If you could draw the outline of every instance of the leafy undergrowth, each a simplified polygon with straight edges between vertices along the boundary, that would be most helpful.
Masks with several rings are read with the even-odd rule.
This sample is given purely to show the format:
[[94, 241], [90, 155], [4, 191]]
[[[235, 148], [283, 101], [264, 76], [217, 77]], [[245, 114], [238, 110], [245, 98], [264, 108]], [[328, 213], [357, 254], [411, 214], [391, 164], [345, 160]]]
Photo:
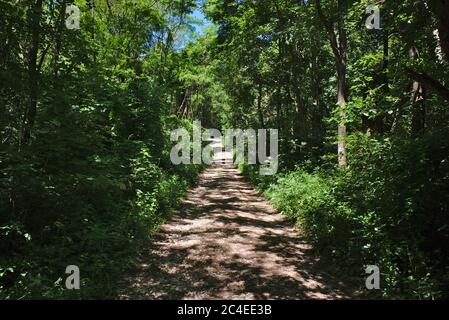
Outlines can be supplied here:
[[[172, 166], [168, 155], [165, 151], [158, 159], [151, 155], [155, 153], [148, 144], [137, 141], [126, 141], [100, 154], [94, 146], [90, 152], [83, 150], [83, 154], [92, 152], [93, 156], [84, 156], [77, 161], [72, 159], [71, 166], [60, 166], [55, 163], [55, 169], [45, 166], [44, 160], [51, 164], [64, 160], [64, 153], [59, 150], [57, 158], [48, 159], [49, 149], [42, 153], [48, 157], [25, 158], [23, 153], [2, 163], [10, 179], [1, 179], [2, 187], [1, 201], [0, 258], [0, 299], [105, 299], [114, 297], [117, 284], [123, 273], [136, 261], [139, 250], [178, 204], [187, 190], [197, 179], [202, 166]], [[64, 272], [69, 265], [76, 265], [80, 268], [81, 290], [66, 290], [65, 282], [69, 275]], [[168, 127], [191, 126], [186, 122], [167, 119], [166, 136], [170, 131]], [[130, 158], [119, 157], [119, 153]], [[73, 152], [65, 156], [73, 157]], [[18, 166], [16, 161], [24, 163]], [[36, 154], [34, 149], [29, 154]]]
[[[266, 178], [257, 177], [254, 167], [245, 166], [243, 173], [261, 188], [266, 196], [280, 212], [296, 221], [300, 228], [314, 245], [319, 255], [333, 259], [342, 274], [359, 276], [361, 289], [367, 297], [382, 298], [445, 299], [449, 290], [449, 228], [448, 224], [449, 170], [448, 145], [445, 133], [440, 132], [412, 141], [380, 141], [361, 135], [351, 137], [350, 150], [351, 168], [344, 170], [307, 170], [303, 168], [277, 176], [275, 182], [269, 185]], [[381, 290], [368, 291], [364, 289], [365, 265], [377, 265], [381, 272]]]

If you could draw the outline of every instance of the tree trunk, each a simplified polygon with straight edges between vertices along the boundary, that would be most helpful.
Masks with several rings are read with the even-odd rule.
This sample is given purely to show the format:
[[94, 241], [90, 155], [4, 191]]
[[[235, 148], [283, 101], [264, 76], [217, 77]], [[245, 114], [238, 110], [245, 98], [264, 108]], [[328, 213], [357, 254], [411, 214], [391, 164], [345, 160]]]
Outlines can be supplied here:
[[63, 0], [60, 6], [58, 22], [56, 34], [55, 39], [55, 54], [53, 62], [54, 64], [54, 70], [55, 78], [57, 78], [59, 71], [59, 61], [60, 55], [62, 48], [62, 36], [63, 30], [65, 26], [65, 12], [67, 7], [66, 2], [66, 0]]
[[[319, 18], [325, 27], [329, 38], [331, 47], [336, 61], [337, 81], [337, 103], [342, 110], [344, 110], [348, 100], [346, 76], [347, 54], [346, 47], [347, 49], [347, 40], [345, 28], [343, 21], [343, 0], [338, 0], [338, 18], [335, 28], [335, 23], [329, 21], [322, 11], [320, 0], [316, 0], [316, 7]], [[338, 164], [340, 168], [347, 168], [346, 145], [347, 128], [345, 123], [347, 116], [345, 112], [341, 111], [340, 114], [340, 123], [338, 126]]]
[[191, 96], [191, 92], [190, 89], [186, 89], [183, 100], [179, 108], [178, 109], [178, 114], [181, 118], [185, 118], [187, 117], [189, 112], [188, 107], [189, 101]]
[[442, 50], [445, 55], [446, 59], [449, 60], [449, 21], [448, 17], [449, 13], [449, 0], [435, 0], [435, 5], [434, 10], [439, 22], [438, 27], [438, 33], [440, 41], [440, 45]]
[[[345, 123], [347, 115], [344, 111], [340, 111], [340, 119], [341, 121], [338, 127], [338, 163], [340, 168], [344, 168], [347, 166], [346, 149], [346, 144], [347, 128]], [[337, 103], [340, 108], [344, 108], [347, 103], [346, 86], [346, 64], [342, 64], [338, 66], [337, 79], [337, 96], [338, 94]]]
[[26, 106], [23, 120], [23, 124], [21, 138], [21, 145], [25, 145], [29, 144], [31, 137], [31, 131], [35, 121], [37, 111], [39, 72], [37, 66], [37, 60], [39, 48], [39, 41], [41, 29], [40, 23], [41, 19], [42, 4], [43, 0], [37, 0], [33, 5], [30, 15], [29, 20], [31, 32], [31, 45], [28, 54], [28, 81], [29, 97], [28, 106]]
[[261, 128], [265, 128], [265, 126], [263, 114], [262, 108], [263, 92], [263, 86], [260, 82], [259, 84], [258, 89], [258, 95], [257, 108], [259, 119], [260, 124]]
[[[414, 138], [420, 135], [424, 132], [425, 126], [425, 117], [426, 113], [425, 106], [425, 87], [421, 82], [414, 79], [412, 82], [412, 95], [411, 99], [412, 113], [412, 121], [411, 134]], [[419, 50], [414, 46], [412, 46], [409, 53], [411, 58], [415, 58], [419, 56]]]
[[319, 69], [320, 63], [320, 53], [319, 49], [321, 47], [317, 40], [312, 47], [312, 68], [313, 72], [312, 89], [313, 107], [311, 111], [312, 124], [312, 128], [311, 139], [315, 146], [321, 146], [322, 142], [323, 134], [323, 113], [321, 103], [321, 99], [323, 94], [322, 83], [322, 76]]
[[448, 101], [449, 101], [449, 89], [436, 80], [432, 78], [428, 75], [423, 73], [419, 73], [415, 71], [408, 68], [406, 68], [406, 72], [409, 77], [415, 81], [419, 82], [425, 85], [427, 89], [428, 89], [439, 95], [439, 96]]
[[[284, 104], [283, 85], [283, 81], [284, 77], [283, 74], [284, 70], [282, 69], [281, 69], [277, 81], [277, 91], [278, 89], [277, 98], [277, 124], [279, 132], [283, 131], [283, 113], [282, 115]], [[279, 67], [280, 69], [282, 65], [284, 54], [284, 50], [285, 42], [283, 36], [281, 36], [278, 42], [278, 61]]]

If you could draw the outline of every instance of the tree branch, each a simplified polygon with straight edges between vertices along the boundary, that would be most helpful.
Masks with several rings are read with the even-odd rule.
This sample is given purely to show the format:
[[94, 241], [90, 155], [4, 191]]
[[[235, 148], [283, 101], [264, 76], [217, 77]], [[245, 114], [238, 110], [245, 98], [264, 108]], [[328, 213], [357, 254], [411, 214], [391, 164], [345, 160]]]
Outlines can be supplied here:
[[319, 18], [323, 24], [329, 36], [331, 44], [332, 49], [337, 60], [337, 62], [341, 62], [341, 56], [340, 47], [338, 43], [336, 34], [334, 28], [333, 24], [330, 22], [324, 14], [321, 7], [321, 1], [319, 0], [315, 0], [316, 4], [316, 8]]
[[437, 94], [443, 98], [447, 101], [449, 101], [449, 89], [447, 88], [442, 84], [428, 75], [423, 73], [419, 73], [409, 68], [406, 68], [405, 71], [408, 76], [412, 79], [425, 85], [430, 90]]

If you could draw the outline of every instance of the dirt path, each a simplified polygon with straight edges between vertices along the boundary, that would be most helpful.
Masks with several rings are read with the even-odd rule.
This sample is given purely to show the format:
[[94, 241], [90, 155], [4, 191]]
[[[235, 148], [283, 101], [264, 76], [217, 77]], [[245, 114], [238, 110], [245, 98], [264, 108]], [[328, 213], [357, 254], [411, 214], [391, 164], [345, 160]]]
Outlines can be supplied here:
[[218, 161], [201, 175], [199, 185], [193, 190], [173, 218], [165, 224], [144, 253], [144, 257], [134, 274], [130, 275], [120, 295], [120, 299], [315, 299], [335, 299], [348, 297], [343, 284], [322, 271], [317, 261], [311, 254], [311, 248], [299, 236], [295, 228], [273, 209], [244, 179], [232, 165], [228, 155], [216, 155], [225, 158], [226, 162]]

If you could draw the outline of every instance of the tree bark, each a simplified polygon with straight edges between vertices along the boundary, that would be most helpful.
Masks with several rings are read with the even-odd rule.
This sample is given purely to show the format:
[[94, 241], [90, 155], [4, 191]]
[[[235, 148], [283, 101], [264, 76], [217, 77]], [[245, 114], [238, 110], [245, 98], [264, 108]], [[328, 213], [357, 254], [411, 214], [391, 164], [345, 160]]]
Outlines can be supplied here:
[[440, 43], [441, 48], [447, 60], [449, 60], [449, 17], [448, 19], [449, 11], [449, 0], [435, 0], [434, 5], [434, 11], [439, 21], [438, 28]]
[[343, 110], [346, 105], [348, 100], [347, 87], [347, 50], [347, 39], [342, 14], [342, 0], [338, 0], [338, 6], [337, 10], [339, 15], [337, 23], [330, 22], [323, 12], [321, 6], [321, 0], [315, 0], [318, 15], [328, 34], [331, 47], [336, 61], [337, 81], [337, 103], [342, 110], [340, 114], [340, 123], [338, 126], [338, 164], [340, 168], [346, 168], [347, 166], [346, 146], [347, 128], [346, 124], [345, 124], [347, 116]]
[[[422, 134], [425, 128], [425, 116], [426, 112], [425, 107], [425, 87], [422, 82], [415, 79], [413, 79], [412, 84], [412, 95], [411, 99], [412, 111], [412, 124], [411, 133], [413, 137], [420, 136], [418, 135]], [[419, 50], [414, 46], [412, 46], [409, 53], [411, 58], [415, 58], [419, 56]]]
[[186, 118], [188, 114], [188, 104], [191, 96], [191, 92], [190, 89], [187, 89], [184, 95], [183, 101], [178, 109], [178, 115], [183, 118]]
[[65, 17], [65, 12], [67, 7], [66, 2], [66, 0], [63, 0], [60, 6], [58, 21], [57, 25], [57, 29], [55, 37], [55, 46], [54, 67], [54, 73], [56, 78], [57, 78], [59, 71], [59, 61], [60, 55], [62, 48], [62, 35], [64, 27]]
[[259, 119], [259, 123], [260, 121], [261, 128], [265, 128], [265, 126], [263, 114], [262, 108], [263, 92], [263, 86], [260, 82], [258, 88], [258, 95], [257, 108]]
[[416, 82], [418, 82], [422, 83], [428, 87], [428, 89], [439, 95], [439, 96], [448, 101], [449, 101], [449, 89], [447, 88], [442, 84], [428, 75], [426, 74], [417, 72], [409, 68], [406, 68], [406, 72], [408, 76]]
[[39, 71], [37, 67], [37, 63], [40, 39], [41, 28], [40, 24], [42, 7], [43, 0], [36, 0], [32, 7], [29, 19], [31, 34], [31, 45], [28, 54], [28, 81], [29, 97], [28, 106], [26, 106], [23, 120], [23, 124], [21, 138], [21, 145], [26, 145], [30, 143], [31, 135], [31, 131], [35, 121], [37, 111], [38, 93]]

